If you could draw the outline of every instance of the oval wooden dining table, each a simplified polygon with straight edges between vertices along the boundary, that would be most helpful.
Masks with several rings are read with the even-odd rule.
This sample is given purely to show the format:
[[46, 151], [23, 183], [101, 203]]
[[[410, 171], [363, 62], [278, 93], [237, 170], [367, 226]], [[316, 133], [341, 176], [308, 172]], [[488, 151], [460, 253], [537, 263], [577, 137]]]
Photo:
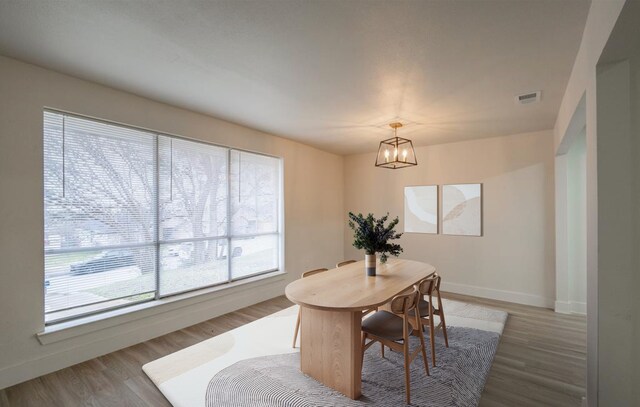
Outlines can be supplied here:
[[300, 351], [301, 371], [326, 385], [353, 399], [361, 397], [361, 324], [363, 311], [373, 309], [387, 303], [396, 295], [405, 291], [434, 272], [435, 268], [429, 264], [415, 261], [399, 259], [391, 259], [385, 264], [377, 264], [377, 276], [366, 276], [364, 260], [294, 281], [287, 286], [285, 292], [289, 299], [300, 306], [301, 312], [300, 341]]

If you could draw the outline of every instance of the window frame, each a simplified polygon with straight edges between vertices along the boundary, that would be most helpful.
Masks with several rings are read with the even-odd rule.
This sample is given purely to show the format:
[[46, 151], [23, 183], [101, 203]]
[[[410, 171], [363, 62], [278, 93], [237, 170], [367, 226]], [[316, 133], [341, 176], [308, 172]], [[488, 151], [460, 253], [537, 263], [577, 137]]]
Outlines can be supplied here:
[[[43, 255], [71, 252], [137, 248], [142, 247], [155, 247], [155, 289], [145, 293], [154, 293], [153, 297], [124, 304], [116, 305], [91, 311], [81, 312], [47, 321], [47, 311], [42, 309], [46, 327], [104, 313], [136, 306], [144, 303], [157, 302], [190, 293], [197, 295], [197, 291], [203, 291], [201, 295], [207, 295], [211, 288], [221, 288], [239, 281], [278, 272], [284, 272], [284, 161], [282, 157], [266, 153], [228, 146], [212, 142], [187, 137], [80, 114], [65, 111], [53, 108], [45, 107], [42, 111], [42, 133], [44, 139], [44, 115], [49, 113], [86, 120], [148, 133], [154, 137], [154, 175], [155, 201], [153, 207], [155, 225], [153, 242], [147, 243], [113, 245], [85, 248], [44, 249]], [[173, 139], [225, 149], [226, 157], [226, 189], [227, 193], [226, 212], [226, 229], [224, 235], [209, 236], [196, 238], [168, 239], [161, 239], [160, 232], [161, 225], [160, 214], [161, 209], [160, 186], [160, 154], [159, 143], [160, 137]], [[231, 253], [227, 252], [227, 280], [165, 294], [160, 294], [161, 266], [161, 249], [163, 245], [202, 241], [226, 240], [228, 252], [234, 239], [250, 238], [262, 236], [277, 236], [277, 267], [233, 278]], [[233, 234], [231, 230], [231, 210], [232, 206], [230, 197], [231, 183], [231, 156], [234, 151], [262, 156], [277, 160], [277, 218], [275, 231], [244, 234]], [[53, 313], [86, 307], [116, 299], [109, 299], [102, 302], [87, 304], [49, 312]], [[43, 306], [46, 302], [46, 292], [43, 292]], [[43, 284], [47, 284], [46, 274], [43, 274]], [[43, 194], [43, 211], [45, 207], [45, 198]]]

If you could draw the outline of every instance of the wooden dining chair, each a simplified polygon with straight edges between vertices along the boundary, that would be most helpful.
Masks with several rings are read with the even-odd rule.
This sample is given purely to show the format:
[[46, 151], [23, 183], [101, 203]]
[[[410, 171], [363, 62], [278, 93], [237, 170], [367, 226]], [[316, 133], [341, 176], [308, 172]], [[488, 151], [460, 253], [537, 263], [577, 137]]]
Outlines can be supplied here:
[[[411, 316], [416, 315], [416, 310], [420, 323], [419, 327], [423, 329], [424, 326], [428, 326], [431, 348], [432, 364], [436, 367], [435, 338], [435, 330], [441, 328], [443, 333], [446, 347], [449, 347], [445, 318], [440, 291], [441, 278], [436, 272], [434, 274], [424, 279], [417, 284], [416, 288], [419, 293], [419, 300], [416, 308], [410, 311]], [[434, 326], [434, 317], [436, 314], [439, 318], [439, 323], [437, 327]], [[437, 308], [434, 304], [434, 293], [437, 300]], [[426, 295], [427, 299], [424, 298]]]
[[[430, 375], [426, 354], [424, 337], [421, 329], [414, 329], [409, 322], [410, 318], [414, 319], [415, 326], [421, 326], [416, 313], [411, 317], [409, 312], [417, 306], [419, 292], [414, 289], [411, 293], [398, 295], [394, 297], [390, 303], [389, 311], [378, 311], [362, 321], [362, 365], [364, 361], [364, 353], [373, 343], [377, 342], [381, 343], [382, 357], [384, 357], [384, 346], [403, 353], [404, 357], [406, 395], [407, 404], [410, 404], [410, 364], [421, 351], [426, 373]], [[418, 336], [420, 340], [420, 346], [411, 354], [409, 348], [409, 339], [412, 334]], [[370, 338], [370, 343], [365, 341]]]
[[[294, 332], [293, 343], [292, 347], [295, 348], [299, 331], [300, 325], [301, 314], [301, 310], [299, 308], [298, 312], [296, 324]], [[304, 272], [301, 277], [303, 278], [311, 276], [328, 270], [327, 268], [319, 268], [321, 269], [317, 269]]]
[[338, 268], [346, 265], [351, 264], [356, 262], [356, 260], [347, 260], [337, 263], [336, 268]]

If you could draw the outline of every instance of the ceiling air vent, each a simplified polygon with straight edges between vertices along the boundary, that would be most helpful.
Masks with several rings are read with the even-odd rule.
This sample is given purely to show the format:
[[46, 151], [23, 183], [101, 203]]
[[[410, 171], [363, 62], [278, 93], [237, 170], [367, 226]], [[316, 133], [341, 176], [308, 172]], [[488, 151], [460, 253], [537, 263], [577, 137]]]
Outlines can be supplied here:
[[540, 101], [541, 95], [541, 91], [534, 91], [536, 92], [525, 93], [527, 94], [516, 95], [515, 99], [518, 104], [527, 104], [536, 103]]

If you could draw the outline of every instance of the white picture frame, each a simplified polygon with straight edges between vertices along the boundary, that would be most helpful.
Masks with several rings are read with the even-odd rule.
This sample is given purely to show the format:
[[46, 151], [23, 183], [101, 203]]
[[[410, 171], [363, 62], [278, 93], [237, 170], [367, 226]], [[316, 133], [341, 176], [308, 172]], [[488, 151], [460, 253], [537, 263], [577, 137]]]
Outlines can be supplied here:
[[428, 185], [424, 186], [406, 186], [404, 189], [404, 233], [415, 233], [438, 234], [439, 223], [438, 208], [439, 210], [438, 185]]
[[442, 185], [441, 222], [442, 234], [447, 235], [470, 236], [483, 236], [483, 231], [482, 217], [483, 212], [482, 203], [482, 195], [483, 189], [482, 184], [450, 184]]

